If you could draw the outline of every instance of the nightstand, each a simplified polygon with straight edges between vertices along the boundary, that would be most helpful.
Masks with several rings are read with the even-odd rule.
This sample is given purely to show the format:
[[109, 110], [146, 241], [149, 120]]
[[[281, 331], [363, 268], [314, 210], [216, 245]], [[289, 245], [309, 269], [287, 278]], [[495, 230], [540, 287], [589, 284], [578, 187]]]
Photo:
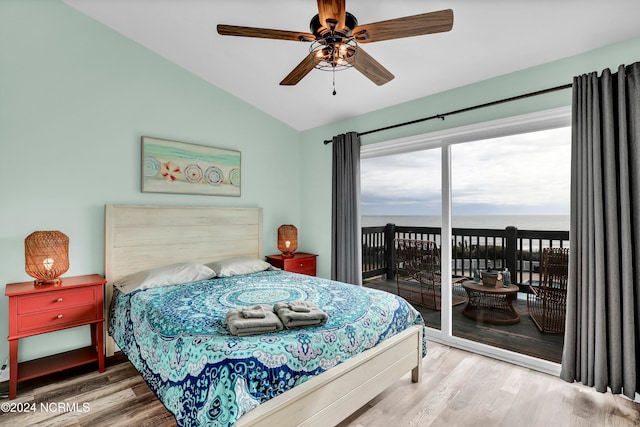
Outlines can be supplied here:
[[[62, 283], [47, 285], [35, 285], [34, 281], [6, 284], [5, 295], [9, 297], [9, 320], [10, 372], [9, 399], [15, 399], [17, 392], [17, 383], [26, 380], [88, 363], [98, 361], [99, 372], [104, 372], [104, 344], [103, 337], [104, 311], [103, 307], [105, 279], [99, 275], [82, 276], [61, 278]], [[91, 346], [29, 361], [18, 363], [18, 345], [19, 339], [83, 325], [91, 325]]]
[[316, 274], [316, 254], [297, 252], [291, 257], [284, 257], [282, 254], [266, 256], [266, 260], [272, 265], [285, 271], [315, 276]]

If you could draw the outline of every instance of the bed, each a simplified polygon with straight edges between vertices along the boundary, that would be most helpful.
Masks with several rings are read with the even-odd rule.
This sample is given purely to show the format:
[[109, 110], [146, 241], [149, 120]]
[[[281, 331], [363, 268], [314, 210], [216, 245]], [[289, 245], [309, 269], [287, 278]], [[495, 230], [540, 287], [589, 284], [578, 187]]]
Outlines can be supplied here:
[[[117, 289], [109, 313], [112, 317], [108, 328], [120, 347], [180, 425], [329, 425], [338, 423], [408, 372], [414, 382], [419, 382], [422, 358], [426, 352], [421, 316], [401, 298], [378, 291], [287, 272], [264, 270], [222, 278], [213, 278], [137, 291], [125, 295]], [[239, 256], [262, 259], [262, 213], [260, 208], [237, 208], [126, 206], [107, 205], [105, 220], [105, 275], [111, 284], [137, 271], [183, 261], [203, 263]], [[239, 338], [230, 334], [224, 322], [224, 312], [238, 306], [296, 299], [315, 301], [329, 313], [329, 322], [323, 327], [298, 329]], [[113, 340], [108, 337], [107, 354], [114, 352]], [[108, 286], [108, 302], [115, 290]]]

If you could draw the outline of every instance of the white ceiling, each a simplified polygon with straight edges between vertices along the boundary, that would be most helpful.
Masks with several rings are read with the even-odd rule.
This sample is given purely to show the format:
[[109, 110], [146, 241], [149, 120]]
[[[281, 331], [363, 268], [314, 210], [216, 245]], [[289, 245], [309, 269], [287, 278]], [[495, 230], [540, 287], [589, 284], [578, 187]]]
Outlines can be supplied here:
[[[332, 73], [313, 69], [297, 86], [280, 86], [279, 82], [308, 54], [309, 44], [300, 42], [221, 36], [216, 31], [217, 23], [308, 32], [310, 19], [318, 12], [315, 0], [64, 0], [65, 3], [296, 129], [303, 130], [551, 61], [640, 36], [640, 0], [469, 0], [435, 1], [417, 0], [347, 0], [347, 9], [362, 24], [449, 8], [454, 10], [454, 26], [451, 32], [366, 44], [366, 51], [394, 74], [396, 78], [384, 86], [377, 86], [353, 68], [336, 73], [337, 96], [332, 95]], [[640, 59], [640, 51], [637, 58], [630, 58], [629, 63]]]

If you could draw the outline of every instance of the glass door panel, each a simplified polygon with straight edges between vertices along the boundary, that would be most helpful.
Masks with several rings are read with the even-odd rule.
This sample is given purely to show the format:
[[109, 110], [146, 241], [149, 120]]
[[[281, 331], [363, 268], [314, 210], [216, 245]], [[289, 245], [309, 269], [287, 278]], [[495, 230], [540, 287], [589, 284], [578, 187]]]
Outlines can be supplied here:
[[361, 209], [363, 233], [363, 267], [364, 285], [400, 295], [411, 302], [422, 314], [428, 327], [441, 329], [440, 243], [442, 194], [441, 175], [441, 148], [361, 159]]
[[466, 295], [466, 302], [452, 308], [452, 335], [543, 359], [560, 363], [562, 351], [563, 335], [541, 333], [528, 315], [527, 299], [539, 276], [540, 252], [543, 247], [568, 246], [570, 183], [570, 128], [560, 128], [485, 140], [451, 145], [452, 245], [452, 273], [470, 278], [460, 284]]

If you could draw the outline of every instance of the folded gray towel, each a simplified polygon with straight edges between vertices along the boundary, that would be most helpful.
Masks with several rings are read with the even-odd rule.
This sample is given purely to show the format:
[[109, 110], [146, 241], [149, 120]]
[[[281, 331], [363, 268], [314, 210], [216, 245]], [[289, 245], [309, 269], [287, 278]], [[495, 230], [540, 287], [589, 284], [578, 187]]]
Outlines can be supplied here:
[[289, 329], [300, 327], [321, 326], [327, 323], [328, 319], [327, 313], [320, 309], [315, 303], [307, 301], [294, 301], [292, 302], [279, 302], [274, 305], [274, 310], [282, 321], [285, 327]]
[[313, 308], [318, 308], [316, 304], [306, 301], [291, 301], [293, 302], [289, 302], [288, 307], [290, 310], [297, 312], [309, 312]]
[[[260, 305], [265, 315], [264, 317], [243, 317], [243, 308], [229, 310], [226, 314], [226, 321], [232, 335], [243, 336], [281, 331], [284, 328], [283, 323], [273, 311], [270, 305]], [[245, 307], [245, 309], [253, 309], [253, 307]]]
[[[257, 305], [250, 307], [243, 307], [241, 310], [242, 316], [245, 318], [265, 318], [266, 315], [265, 310], [265, 306], [261, 305]], [[272, 311], [272, 308], [270, 306], [266, 306], [267, 311]]]

